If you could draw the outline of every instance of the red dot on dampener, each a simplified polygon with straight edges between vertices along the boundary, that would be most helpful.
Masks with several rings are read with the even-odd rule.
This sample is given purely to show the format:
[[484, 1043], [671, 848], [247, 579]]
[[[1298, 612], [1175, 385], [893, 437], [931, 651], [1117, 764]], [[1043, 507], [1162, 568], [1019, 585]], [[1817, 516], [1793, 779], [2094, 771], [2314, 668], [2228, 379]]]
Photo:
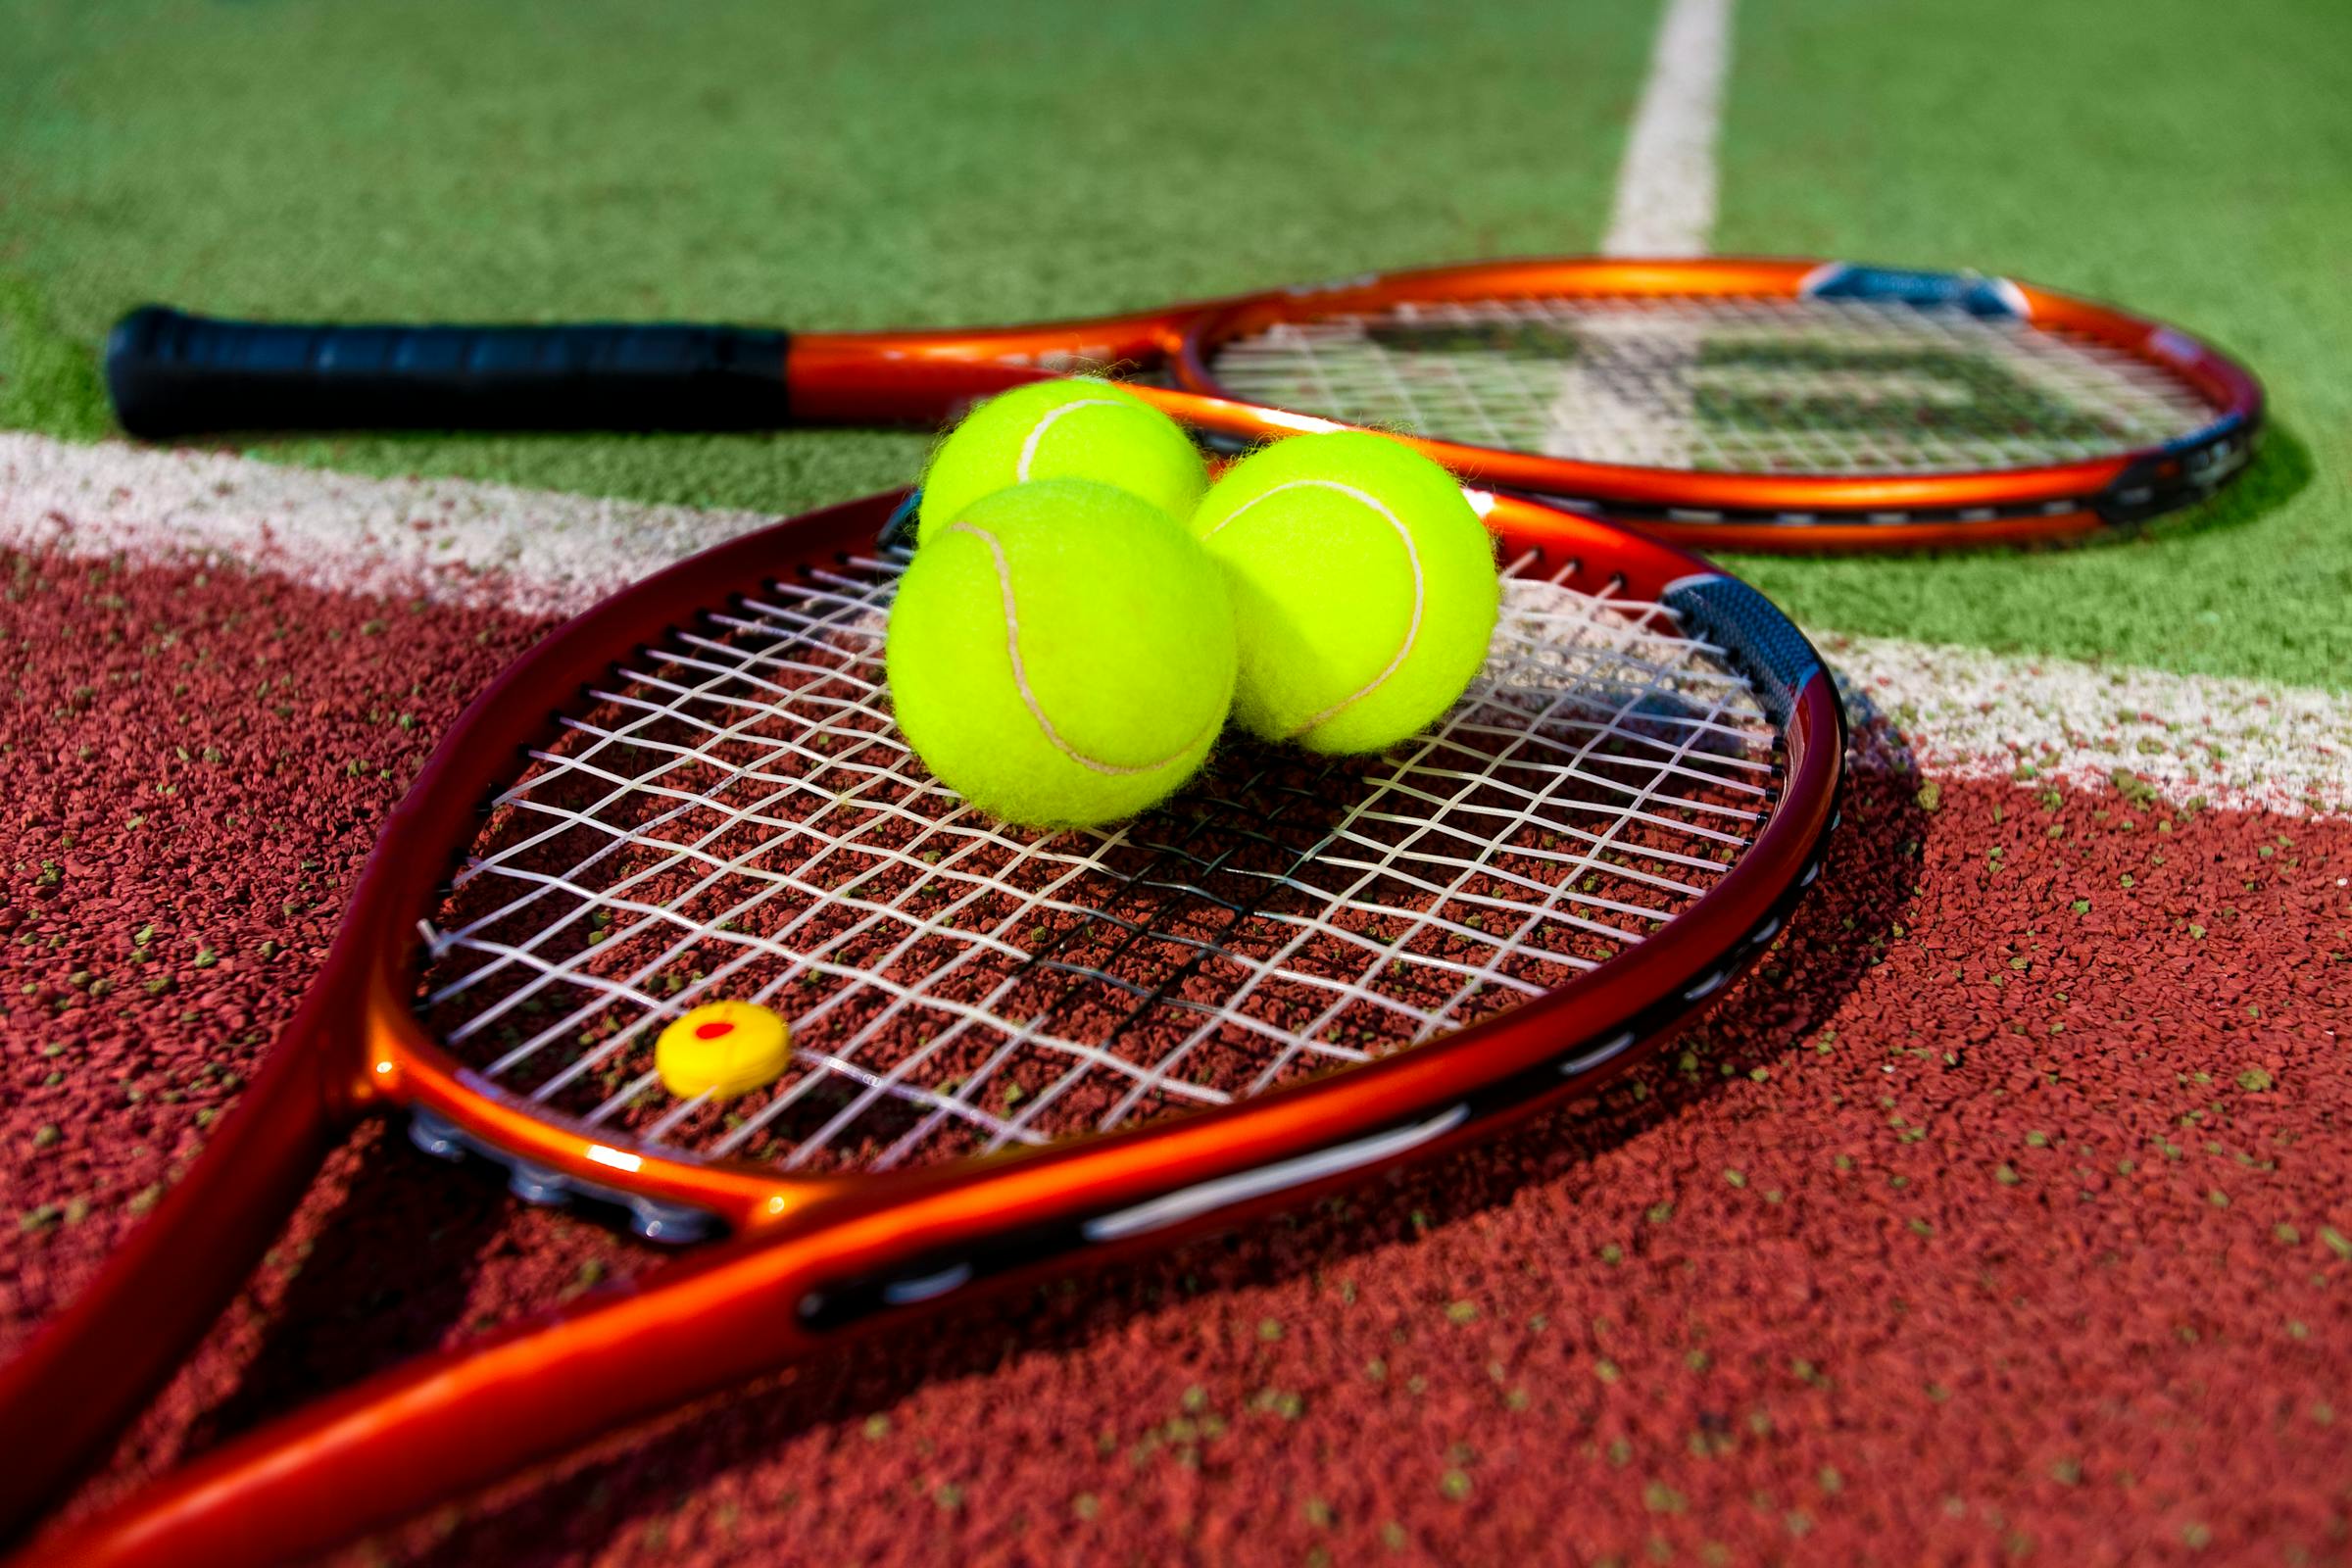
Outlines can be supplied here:
[[736, 1026], [733, 1022], [724, 1020], [710, 1020], [698, 1025], [695, 1030], [695, 1038], [703, 1040], [714, 1040], [733, 1032]]

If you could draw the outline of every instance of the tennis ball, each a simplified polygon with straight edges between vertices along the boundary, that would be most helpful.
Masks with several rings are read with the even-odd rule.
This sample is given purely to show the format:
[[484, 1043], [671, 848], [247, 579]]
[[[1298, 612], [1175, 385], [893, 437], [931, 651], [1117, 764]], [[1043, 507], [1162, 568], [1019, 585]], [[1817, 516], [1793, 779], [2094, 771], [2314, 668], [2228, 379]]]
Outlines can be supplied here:
[[1378, 751], [1427, 726], [1455, 702], [1483, 664], [1496, 620], [1500, 593], [1491, 538], [1454, 480], [1439, 466], [1394, 440], [1358, 431], [1295, 436], [1264, 448], [1226, 471], [1190, 519], [1192, 528], [1224, 571], [1233, 599], [1241, 661], [1235, 716], [1260, 737], [1335, 754]]
[[887, 624], [886, 668], [899, 726], [913, 750], [941, 780], [978, 807], [1009, 822], [1040, 826], [1096, 824], [1134, 813], [1169, 795], [1193, 775], [1208, 752], [1231, 707], [1237, 657], [1231, 611], [1216, 568], [1179, 521], [1157, 507], [1105, 483], [1056, 478], [1002, 489], [936, 517], [902, 581]]
[[1118, 386], [1097, 378], [1075, 378], [1030, 384], [997, 396], [969, 414], [939, 446], [924, 476], [917, 541], [926, 541], [941, 517], [952, 517], [980, 497], [1018, 483], [1047, 478], [1089, 479], [1125, 489], [1180, 519], [1187, 517], [1207, 486], [1205, 466], [1191, 439], [1172, 419]]

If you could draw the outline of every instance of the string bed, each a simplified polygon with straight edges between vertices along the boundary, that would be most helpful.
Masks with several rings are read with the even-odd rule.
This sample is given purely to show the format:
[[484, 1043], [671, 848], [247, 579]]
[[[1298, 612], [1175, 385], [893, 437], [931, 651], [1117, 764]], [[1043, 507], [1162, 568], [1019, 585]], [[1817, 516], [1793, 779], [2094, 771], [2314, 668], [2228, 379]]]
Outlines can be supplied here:
[[[1515, 562], [1487, 668], [1440, 724], [1380, 757], [1330, 760], [1228, 737], [1208, 770], [1160, 809], [1105, 831], [1044, 833], [992, 823], [931, 778], [892, 725], [882, 667], [886, 614], [905, 557], [888, 552], [766, 586], [636, 654], [588, 694], [492, 808], [441, 909], [425, 922], [419, 1014], [462, 1061], [509, 1094], [640, 1147], [813, 1171], [903, 1166], [1021, 1146], [1224, 1102], [1417, 1044], [1546, 992], [1650, 936], [1721, 878], [1769, 817], [1783, 781], [1776, 732], [1749, 685], [1661, 605], [1628, 601], [1614, 581], [1587, 582], [1578, 563]], [[661, 1026], [703, 1001], [760, 1001], [790, 1019], [791, 1065], [769, 1088], [726, 1102], [672, 1098], [652, 1070]]]
[[1601, 463], [1756, 474], [1877, 475], [1996, 470], [2063, 464], [2169, 441], [2206, 426], [2214, 411], [2194, 389], [2161, 367], [2088, 338], [1961, 309], [1871, 300], [1586, 297], [1443, 302], [1287, 323], [1220, 345], [1209, 358], [1210, 376], [1232, 395], [1252, 402], [1467, 444]]

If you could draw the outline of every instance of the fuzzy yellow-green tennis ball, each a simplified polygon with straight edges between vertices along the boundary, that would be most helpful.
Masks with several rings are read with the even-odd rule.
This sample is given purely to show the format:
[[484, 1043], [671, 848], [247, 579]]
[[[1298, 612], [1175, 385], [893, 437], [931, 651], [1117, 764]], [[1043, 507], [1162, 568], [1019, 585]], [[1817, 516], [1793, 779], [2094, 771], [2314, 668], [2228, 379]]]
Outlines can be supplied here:
[[1453, 479], [1441, 466], [1395, 441], [1371, 433], [1342, 432], [1290, 437], [1255, 453], [1220, 476], [1192, 517], [1192, 528], [1225, 572], [1233, 598], [1241, 660], [1235, 717], [1254, 734], [1333, 754], [1378, 751], [1428, 726], [1459, 698], [1483, 663], [1498, 613], [1499, 584], [1490, 536]]
[[1041, 826], [1096, 824], [1132, 814], [1168, 796], [1196, 772], [1225, 721], [1234, 688], [1237, 656], [1231, 611], [1217, 569], [1179, 520], [1124, 490], [1089, 481], [1056, 478], [1002, 489], [936, 517], [900, 585], [888, 623], [886, 666], [897, 721], [911, 748], [943, 782], [980, 808], [1009, 822]]
[[784, 1018], [767, 1007], [742, 1001], [720, 1001], [697, 1006], [665, 1026], [656, 1043], [656, 1068], [666, 1090], [683, 1100], [708, 1093], [723, 1101], [765, 1086], [782, 1073], [788, 1058], [789, 1031]]
[[1102, 379], [1076, 378], [1031, 384], [997, 396], [969, 414], [937, 449], [925, 473], [917, 538], [927, 542], [940, 517], [956, 514], [983, 496], [1018, 483], [1050, 478], [1089, 479], [1125, 489], [1181, 520], [1189, 515], [1207, 486], [1205, 465], [1190, 437], [1172, 419], [1122, 388]]

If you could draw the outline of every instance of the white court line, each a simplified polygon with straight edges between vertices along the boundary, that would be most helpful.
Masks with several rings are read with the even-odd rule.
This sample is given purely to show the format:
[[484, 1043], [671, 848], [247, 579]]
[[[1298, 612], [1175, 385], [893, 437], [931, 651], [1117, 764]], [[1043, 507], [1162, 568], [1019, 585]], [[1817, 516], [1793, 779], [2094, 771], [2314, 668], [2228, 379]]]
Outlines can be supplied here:
[[[757, 514], [654, 506], [443, 479], [372, 479], [270, 465], [241, 458], [0, 433], [0, 548], [163, 564], [200, 558], [281, 573], [320, 590], [510, 609], [535, 617], [571, 613], [633, 579], [770, 520]], [[2178, 804], [2202, 795], [2214, 806], [2289, 812], [2352, 808], [2352, 695], [2055, 659], [2024, 659], [1897, 640], [1825, 637], [1822, 649], [1855, 694], [1890, 721], [1919, 763], [1933, 776], [2102, 787], [2120, 767]]]
[[1650, 68], [1620, 168], [1611, 221], [1601, 245], [1604, 254], [1625, 257], [1684, 258], [1705, 256], [1711, 241], [1717, 202], [1717, 156], [1722, 99], [1729, 66], [1732, 0], [1669, 0], [1655, 41]]
[[697, 510], [445, 479], [379, 479], [268, 464], [215, 452], [70, 444], [31, 434], [0, 432], [0, 546], [36, 549], [55, 541], [79, 557], [167, 552], [186, 559], [212, 553], [332, 591], [425, 597], [436, 602], [511, 608], [532, 615], [568, 614], [661, 566], [774, 519], [758, 514]]
[[2211, 806], [2293, 814], [2352, 809], [2352, 695], [2242, 678], [2180, 675], [2131, 665], [1995, 655], [1975, 649], [1887, 639], [1828, 635], [1818, 645], [1853, 699], [1856, 713], [1873, 710], [1889, 723], [1926, 773], [1940, 777], [2088, 789], [2110, 786], [2120, 770], [2177, 806], [2203, 797]]

